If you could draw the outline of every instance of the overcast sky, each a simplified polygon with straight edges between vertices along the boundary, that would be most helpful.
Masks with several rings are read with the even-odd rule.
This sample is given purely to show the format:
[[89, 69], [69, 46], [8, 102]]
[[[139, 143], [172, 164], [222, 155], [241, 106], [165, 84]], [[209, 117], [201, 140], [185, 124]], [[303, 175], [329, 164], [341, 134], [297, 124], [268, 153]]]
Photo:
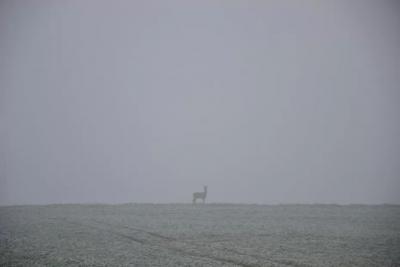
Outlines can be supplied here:
[[281, 203], [400, 203], [400, 5], [394, 1], [118, 1], [43, 1], [2, 1], [0, 5], [0, 205], [87, 202], [119, 203], [124, 202], [191, 202], [191, 194], [208, 184], [208, 202]]

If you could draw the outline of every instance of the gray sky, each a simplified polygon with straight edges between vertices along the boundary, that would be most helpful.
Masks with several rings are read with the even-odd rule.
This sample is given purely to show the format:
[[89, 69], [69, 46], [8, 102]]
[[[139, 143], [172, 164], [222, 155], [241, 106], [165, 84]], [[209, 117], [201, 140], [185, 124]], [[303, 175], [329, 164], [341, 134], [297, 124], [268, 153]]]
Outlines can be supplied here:
[[0, 5], [0, 204], [95, 202], [190, 202], [192, 192], [201, 191], [204, 184], [209, 186], [208, 202], [283, 203], [400, 203], [400, 88], [400, 5], [393, 1], [94, 1], [2, 1]]

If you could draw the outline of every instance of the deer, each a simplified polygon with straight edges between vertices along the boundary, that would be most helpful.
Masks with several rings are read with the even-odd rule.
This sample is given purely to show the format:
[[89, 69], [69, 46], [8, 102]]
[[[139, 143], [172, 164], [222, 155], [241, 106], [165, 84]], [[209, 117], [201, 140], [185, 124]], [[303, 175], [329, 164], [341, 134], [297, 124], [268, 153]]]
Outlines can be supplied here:
[[202, 199], [204, 204], [205, 202], [205, 200], [207, 196], [207, 186], [204, 186], [204, 192], [197, 192], [193, 193], [193, 204], [196, 204], [196, 200], [198, 199]]

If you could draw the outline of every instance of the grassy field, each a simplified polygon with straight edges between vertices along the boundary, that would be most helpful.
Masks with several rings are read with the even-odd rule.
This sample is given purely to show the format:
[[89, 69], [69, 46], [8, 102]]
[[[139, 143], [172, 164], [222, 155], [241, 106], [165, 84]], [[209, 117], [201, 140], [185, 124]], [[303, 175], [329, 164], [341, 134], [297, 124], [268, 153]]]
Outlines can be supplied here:
[[347, 206], [329, 205], [248, 205], [218, 204], [195, 205], [185, 204], [134, 204], [112, 205], [74, 205], [25, 206], [0, 207], [0, 266], [400, 266], [400, 206], [389, 205], [371, 206], [351, 205]]

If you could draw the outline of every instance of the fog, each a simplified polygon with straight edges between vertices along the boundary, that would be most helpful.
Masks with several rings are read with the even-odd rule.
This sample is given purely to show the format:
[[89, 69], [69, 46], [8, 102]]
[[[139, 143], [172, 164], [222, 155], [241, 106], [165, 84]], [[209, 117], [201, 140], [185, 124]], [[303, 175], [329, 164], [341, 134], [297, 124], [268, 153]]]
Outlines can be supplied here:
[[192, 193], [208, 185], [207, 202], [262, 203], [268, 204], [283, 203], [400, 203], [400, 122], [399, 118], [400, 84], [400, 6], [394, 1], [72, 1], [43, 1], [2, 1], [0, 5], [0, 205], [63, 203], [115, 203], [136, 202], [169, 203], [191, 202]]

